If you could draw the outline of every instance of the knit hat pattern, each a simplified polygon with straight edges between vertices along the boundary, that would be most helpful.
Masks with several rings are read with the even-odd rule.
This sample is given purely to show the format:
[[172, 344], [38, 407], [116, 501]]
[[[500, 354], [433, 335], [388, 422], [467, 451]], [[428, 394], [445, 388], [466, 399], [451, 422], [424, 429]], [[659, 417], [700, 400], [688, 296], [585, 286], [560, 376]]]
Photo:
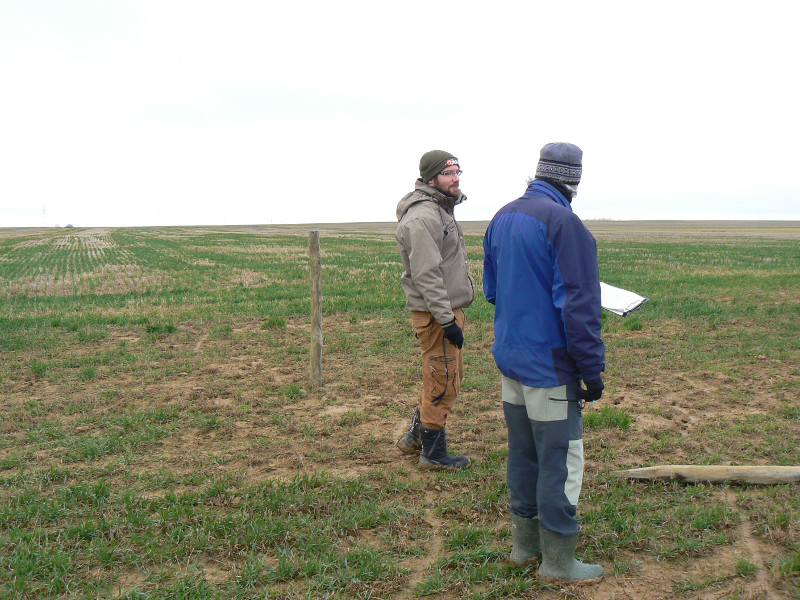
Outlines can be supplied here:
[[450, 153], [442, 150], [433, 150], [426, 153], [421, 157], [419, 167], [421, 180], [426, 183], [432, 179], [446, 167], [459, 165], [458, 159]]
[[582, 151], [577, 145], [566, 143], [548, 143], [540, 150], [540, 159], [537, 165], [536, 178], [547, 178], [567, 184], [579, 184], [582, 173]]

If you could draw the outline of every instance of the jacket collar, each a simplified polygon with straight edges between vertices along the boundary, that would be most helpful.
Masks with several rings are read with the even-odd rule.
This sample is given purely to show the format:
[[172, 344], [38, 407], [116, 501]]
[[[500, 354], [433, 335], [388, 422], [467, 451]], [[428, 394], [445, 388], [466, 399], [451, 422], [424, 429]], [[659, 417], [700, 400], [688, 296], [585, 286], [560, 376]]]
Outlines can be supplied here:
[[454, 206], [466, 201], [467, 197], [461, 192], [457, 198], [454, 198], [446, 195], [434, 187], [424, 182], [420, 179], [417, 179], [415, 185], [415, 190], [432, 197], [440, 206], [449, 212], [453, 210]]
[[537, 179], [530, 183], [523, 197], [527, 197], [534, 195], [544, 196], [572, 211], [572, 208], [570, 203], [562, 193], [554, 186], [547, 182]]

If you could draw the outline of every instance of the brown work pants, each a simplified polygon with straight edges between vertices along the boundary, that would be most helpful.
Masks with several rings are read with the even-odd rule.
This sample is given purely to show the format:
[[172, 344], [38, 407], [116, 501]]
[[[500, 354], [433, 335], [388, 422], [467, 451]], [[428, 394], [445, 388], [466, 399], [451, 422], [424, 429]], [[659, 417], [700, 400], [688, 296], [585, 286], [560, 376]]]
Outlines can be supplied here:
[[[460, 390], [463, 376], [463, 351], [450, 343], [444, 336], [443, 329], [430, 312], [412, 311], [412, 325], [421, 348], [423, 371], [423, 388], [420, 399], [420, 419], [423, 426], [433, 429], [442, 429], [445, 425], [447, 416], [453, 408]], [[465, 316], [463, 310], [455, 308], [454, 313], [457, 322], [463, 331], [465, 324]]]

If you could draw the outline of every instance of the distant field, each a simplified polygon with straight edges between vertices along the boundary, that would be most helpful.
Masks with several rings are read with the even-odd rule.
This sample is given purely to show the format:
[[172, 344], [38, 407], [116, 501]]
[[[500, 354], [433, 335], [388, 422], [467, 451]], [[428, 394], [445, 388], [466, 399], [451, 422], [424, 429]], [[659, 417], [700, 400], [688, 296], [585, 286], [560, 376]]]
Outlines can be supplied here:
[[[589, 220], [584, 222], [593, 233], [602, 235], [623, 232], [663, 233], [678, 232], [719, 232], [763, 234], [772, 234], [780, 236], [800, 237], [800, 221], [654, 221], [633, 221]], [[356, 223], [280, 224], [218, 226], [202, 226], [198, 230], [261, 233], [294, 233], [311, 230], [332, 233], [393, 233], [396, 228], [396, 222], [366, 222]], [[483, 235], [488, 225], [488, 221], [461, 221], [461, 225], [467, 235]], [[32, 229], [0, 229], [0, 238], [4, 235], [16, 235]], [[35, 229], [41, 233], [49, 229]]]
[[[603, 335], [607, 345], [606, 395], [584, 411], [587, 467], [579, 510], [583, 531], [579, 552], [607, 569], [604, 581], [588, 589], [552, 588], [537, 580], [534, 569], [511, 566], [505, 560], [510, 544], [505, 471], [506, 451], [498, 375], [491, 356], [493, 307], [480, 295], [467, 312], [464, 396], [448, 421], [449, 441], [475, 464], [460, 474], [423, 471], [393, 446], [405, 429], [419, 390], [418, 352], [399, 284], [400, 264], [390, 223], [133, 228], [0, 229], [0, 598], [244, 599], [271, 598], [499, 599], [504, 598], [797, 598], [800, 594], [800, 496], [797, 485], [684, 484], [628, 481], [613, 474], [620, 469], [659, 464], [800, 465], [800, 222], [623, 222], [589, 221], [597, 237], [602, 280], [647, 295], [651, 301], [627, 319], [603, 313]], [[323, 388], [310, 389], [308, 243], [308, 230], [322, 232], [324, 331]], [[483, 223], [464, 223], [472, 271], [481, 284]]]

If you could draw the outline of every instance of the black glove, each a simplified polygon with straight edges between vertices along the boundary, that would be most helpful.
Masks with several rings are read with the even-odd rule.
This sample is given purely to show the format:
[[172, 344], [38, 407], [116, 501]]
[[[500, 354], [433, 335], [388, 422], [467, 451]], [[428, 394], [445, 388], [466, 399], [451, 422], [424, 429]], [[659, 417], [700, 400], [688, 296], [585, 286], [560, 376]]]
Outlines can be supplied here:
[[580, 398], [586, 401], [594, 401], [601, 398], [604, 388], [604, 384], [601, 378], [590, 380], [584, 380], [585, 388], [581, 387], [578, 392], [579, 398]]
[[464, 339], [463, 332], [461, 328], [454, 319], [452, 322], [445, 326], [443, 325], [444, 335], [450, 343], [460, 349], [463, 347]]

